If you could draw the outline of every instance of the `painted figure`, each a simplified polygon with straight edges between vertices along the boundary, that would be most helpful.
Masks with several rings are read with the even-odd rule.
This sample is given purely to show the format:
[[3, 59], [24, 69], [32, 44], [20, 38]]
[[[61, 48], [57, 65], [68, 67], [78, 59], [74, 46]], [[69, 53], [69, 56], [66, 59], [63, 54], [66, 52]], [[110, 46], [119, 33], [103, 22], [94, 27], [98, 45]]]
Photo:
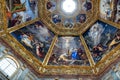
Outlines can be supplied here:
[[109, 47], [108, 45], [109, 50], [115, 46], [116, 45], [120, 43], [120, 30], [118, 30], [116, 34], [114, 39], [110, 42]]
[[76, 17], [76, 21], [80, 23], [84, 23], [86, 20], [86, 14], [80, 14]]
[[120, 23], [120, 0], [118, 0], [117, 5], [117, 14], [116, 12], [115, 22]]
[[87, 11], [91, 9], [92, 8], [92, 4], [90, 0], [85, 0], [85, 2], [83, 4], [83, 10]]
[[35, 13], [37, 4], [37, 1], [35, 0], [29, 0], [29, 4], [31, 9], [33, 12], [34, 13]]
[[91, 27], [89, 32], [89, 36], [92, 40], [94, 45], [95, 46], [99, 44], [101, 39], [101, 34], [103, 33], [104, 29], [102, 25], [98, 23], [95, 24]]
[[37, 43], [36, 46], [36, 51], [37, 57], [38, 55], [41, 59], [42, 58], [44, 57], [43, 44], [41, 43]]
[[56, 23], [60, 23], [61, 21], [61, 16], [56, 14], [55, 13], [52, 17], [52, 21], [56, 24]]
[[32, 44], [31, 46], [31, 41], [28, 35], [27, 35], [23, 33], [21, 36], [21, 42], [22, 42], [27, 46], [31, 48], [33, 48]]
[[74, 25], [74, 23], [72, 19], [68, 19], [64, 21], [64, 26], [67, 28], [72, 28]]
[[47, 2], [47, 9], [51, 12], [53, 12], [56, 8], [56, 3], [54, 1], [51, 1]]
[[106, 19], [111, 20], [113, 9], [112, 8], [113, 4], [111, 4], [115, 2], [111, 0], [101, 0], [100, 11], [101, 9], [101, 16], [100, 14], [101, 17]]

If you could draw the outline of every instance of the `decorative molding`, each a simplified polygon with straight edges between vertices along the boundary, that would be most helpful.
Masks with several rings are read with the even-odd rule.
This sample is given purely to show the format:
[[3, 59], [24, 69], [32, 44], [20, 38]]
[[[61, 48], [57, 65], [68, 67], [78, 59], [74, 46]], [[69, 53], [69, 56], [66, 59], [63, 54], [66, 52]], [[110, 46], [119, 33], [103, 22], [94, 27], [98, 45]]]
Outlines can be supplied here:
[[5, 7], [4, 9], [5, 4], [3, 3], [6, 1], [2, 0], [0, 2], [0, 33], [4, 31], [5, 27], [5, 23], [3, 22], [6, 22], [4, 16], [5, 16], [4, 11], [5, 13]]
[[39, 18], [36, 18], [36, 19], [22, 23], [23, 24], [17, 25], [15, 26], [7, 29], [7, 32], [10, 33], [15, 31], [19, 29], [27, 26], [34, 23], [34, 22], [39, 21]]
[[52, 51], [56, 42], [57, 38], [57, 35], [55, 35], [52, 42], [50, 47], [48, 51], [46, 56], [45, 57], [44, 62], [43, 60], [43, 65], [47, 65], [47, 64], [52, 53]]

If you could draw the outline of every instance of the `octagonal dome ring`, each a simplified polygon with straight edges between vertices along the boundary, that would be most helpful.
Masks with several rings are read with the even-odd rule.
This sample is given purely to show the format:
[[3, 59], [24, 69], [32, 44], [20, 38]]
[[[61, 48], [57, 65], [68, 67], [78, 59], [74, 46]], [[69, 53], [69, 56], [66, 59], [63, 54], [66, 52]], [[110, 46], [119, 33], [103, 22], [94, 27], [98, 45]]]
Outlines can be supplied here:
[[[42, 2], [41, 0], [41, 5], [43, 5], [43, 7], [42, 7], [40, 12], [40, 16], [42, 16], [46, 15], [46, 17], [45, 18], [41, 17], [41, 19], [43, 22], [48, 24], [49, 26], [49, 23], [52, 27], [64, 29], [64, 28], [68, 28], [69, 29], [77, 27], [79, 28], [80, 26], [85, 24], [92, 15], [91, 13], [93, 12], [93, 1], [91, 0], [85, 0], [87, 1], [79, 0], [47, 0], [49, 1], [44, 1]], [[42, 11], [43, 10], [45, 11]]]

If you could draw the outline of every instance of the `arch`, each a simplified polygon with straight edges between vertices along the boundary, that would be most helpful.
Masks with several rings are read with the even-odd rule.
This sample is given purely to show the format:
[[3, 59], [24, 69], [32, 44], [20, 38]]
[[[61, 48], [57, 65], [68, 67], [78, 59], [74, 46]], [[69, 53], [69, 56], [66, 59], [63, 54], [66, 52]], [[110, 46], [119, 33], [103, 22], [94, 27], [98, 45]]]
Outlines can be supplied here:
[[0, 61], [0, 70], [4, 73], [2, 74], [9, 76], [7, 77], [12, 77], [18, 70], [18, 69], [20, 66], [18, 62], [14, 57], [7, 55], [3, 57]]

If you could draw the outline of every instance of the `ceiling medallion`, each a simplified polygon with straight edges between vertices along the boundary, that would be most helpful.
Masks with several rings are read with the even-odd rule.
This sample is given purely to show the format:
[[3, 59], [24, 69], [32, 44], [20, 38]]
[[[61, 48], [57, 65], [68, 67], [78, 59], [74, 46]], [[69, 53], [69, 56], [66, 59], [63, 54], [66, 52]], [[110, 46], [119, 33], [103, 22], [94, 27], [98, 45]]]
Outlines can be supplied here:
[[91, 0], [81, 1], [83, 0], [51, 0], [47, 2], [46, 5], [47, 11], [49, 11], [51, 16], [51, 20], [53, 24], [54, 23], [56, 25], [62, 24], [64, 27], [69, 28], [73, 28], [76, 24], [80, 24], [84, 23], [87, 19], [88, 16], [87, 13], [89, 11], [92, 9], [92, 5]]

